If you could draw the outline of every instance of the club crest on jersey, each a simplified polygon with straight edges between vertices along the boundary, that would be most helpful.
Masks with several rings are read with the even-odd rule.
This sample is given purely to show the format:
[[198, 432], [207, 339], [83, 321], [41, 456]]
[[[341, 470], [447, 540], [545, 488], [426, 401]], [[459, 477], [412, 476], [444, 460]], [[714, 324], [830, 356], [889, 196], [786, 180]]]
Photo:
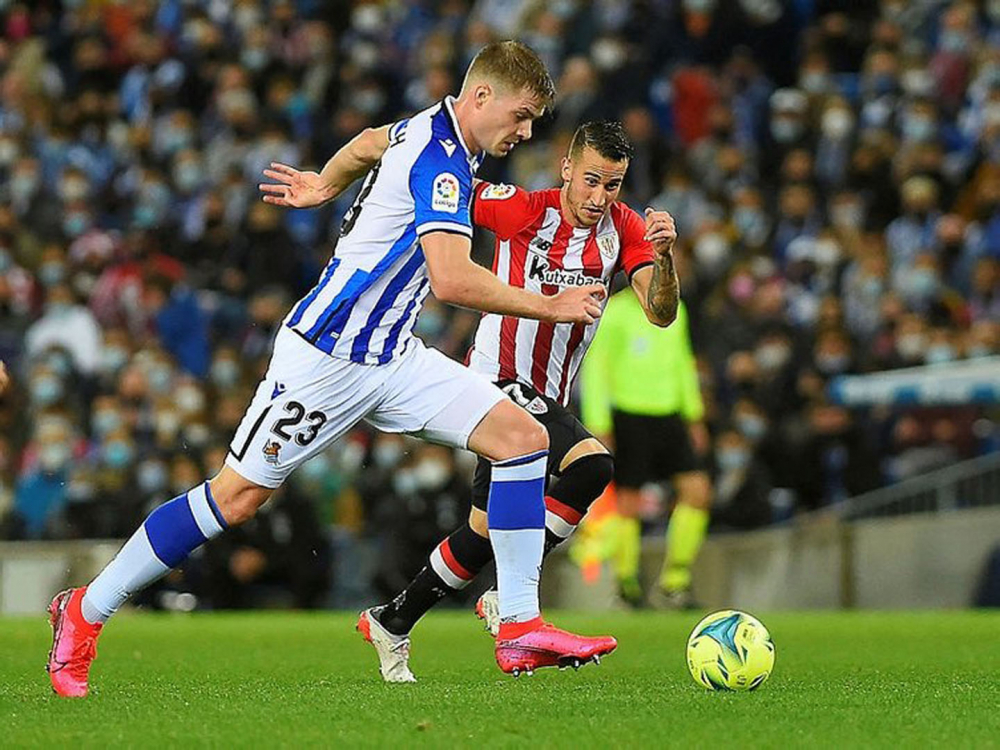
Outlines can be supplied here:
[[541, 397], [536, 397], [524, 406], [525, 410], [534, 415], [541, 415], [547, 413], [548, 409], [547, 405]]
[[581, 286], [595, 283], [595, 279], [587, 276], [581, 271], [574, 271], [550, 267], [549, 263], [544, 259], [536, 255], [532, 255], [528, 271], [528, 277], [544, 284], [566, 287]]
[[618, 255], [620, 248], [620, 240], [616, 232], [610, 232], [597, 237], [597, 243], [602, 255], [609, 259], [614, 259]]
[[459, 205], [459, 181], [453, 174], [445, 172], [438, 175], [433, 182], [432, 195], [432, 210], [450, 213], [457, 213]]
[[504, 200], [513, 196], [516, 192], [516, 186], [502, 183], [492, 184], [482, 190], [479, 196], [481, 200]]
[[277, 466], [279, 462], [280, 456], [281, 444], [276, 441], [269, 440], [262, 449], [265, 461], [270, 464]]

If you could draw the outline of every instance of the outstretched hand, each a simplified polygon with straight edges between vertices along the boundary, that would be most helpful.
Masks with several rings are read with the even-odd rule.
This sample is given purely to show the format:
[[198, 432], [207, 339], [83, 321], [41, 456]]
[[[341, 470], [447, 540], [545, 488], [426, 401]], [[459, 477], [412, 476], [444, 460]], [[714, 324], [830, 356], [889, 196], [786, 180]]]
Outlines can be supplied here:
[[270, 183], [259, 183], [258, 188], [264, 194], [261, 198], [264, 202], [287, 208], [311, 208], [325, 203], [330, 197], [327, 188], [318, 172], [312, 171], [302, 171], [283, 163], [271, 162], [271, 168], [263, 171], [264, 176], [276, 182]]

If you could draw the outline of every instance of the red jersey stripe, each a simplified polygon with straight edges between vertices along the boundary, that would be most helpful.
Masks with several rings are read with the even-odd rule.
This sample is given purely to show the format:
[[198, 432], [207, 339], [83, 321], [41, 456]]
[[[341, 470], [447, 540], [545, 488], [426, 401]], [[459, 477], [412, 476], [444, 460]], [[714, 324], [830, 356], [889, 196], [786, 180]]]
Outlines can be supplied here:
[[[525, 288], [525, 269], [528, 257], [528, 244], [543, 224], [547, 215], [547, 211], [542, 211], [536, 220], [525, 230], [510, 240], [510, 263], [508, 284], [520, 288]], [[499, 380], [513, 380], [517, 378], [516, 355], [516, 342], [519, 319], [512, 316], [504, 316], [501, 325]]]
[[[532, 385], [541, 393], [545, 393], [548, 378], [547, 371], [548, 365], [552, 352], [552, 346], [556, 324], [548, 322], [539, 322], [533, 349], [531, 373], [532, 377]], [[564, 259], [575, 228], [563, 219], [560, 224], [553, 239], [552, 246], [548, 253], [548, 259], [549, 267], [553, 269], [562, 269]], [[559, 292], [559, 288], [555, 285], [542, 284], [542, 293], [547, 296], [553, 296]]]
[[586, 327], [584, 324], [574, 324], [573, 328], [568, 341], [562, 367], [562, 371], [559, 385], [558, 396], [559, 402], [565, 405], [568, 400], [567, 386], [569, 373], [573, 357], [584, 338]]

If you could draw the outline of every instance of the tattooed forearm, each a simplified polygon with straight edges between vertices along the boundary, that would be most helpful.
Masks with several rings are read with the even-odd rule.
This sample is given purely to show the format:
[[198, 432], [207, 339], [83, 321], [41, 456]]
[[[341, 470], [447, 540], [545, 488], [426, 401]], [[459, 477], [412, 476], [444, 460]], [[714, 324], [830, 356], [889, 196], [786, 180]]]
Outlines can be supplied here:
[[679, 282], [673, 260], [672, 254], [657, 255], [655, 260], [653, 273], [647, 293], [647, 307], [661, 325], [666, 326], [670, 325], [676, 318], [679, 302]]

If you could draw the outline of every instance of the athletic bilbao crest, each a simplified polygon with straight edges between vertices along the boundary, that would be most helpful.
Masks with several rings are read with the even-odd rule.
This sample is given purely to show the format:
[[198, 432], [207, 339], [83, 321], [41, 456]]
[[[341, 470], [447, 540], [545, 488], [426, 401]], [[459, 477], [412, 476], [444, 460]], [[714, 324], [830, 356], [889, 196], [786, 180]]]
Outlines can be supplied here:
[[272, 465], [278, 465], [280, 456], [281, 444], [276, 441], [269, 440], [265, 445], [262, 451], [266, 462]]
[[613, 232], [597, 236], [597, 243], [601, 253], [605, 257], [609, 259], [614, 259], [618, 255], [620, 247], [620, 242], [617, 233]]

